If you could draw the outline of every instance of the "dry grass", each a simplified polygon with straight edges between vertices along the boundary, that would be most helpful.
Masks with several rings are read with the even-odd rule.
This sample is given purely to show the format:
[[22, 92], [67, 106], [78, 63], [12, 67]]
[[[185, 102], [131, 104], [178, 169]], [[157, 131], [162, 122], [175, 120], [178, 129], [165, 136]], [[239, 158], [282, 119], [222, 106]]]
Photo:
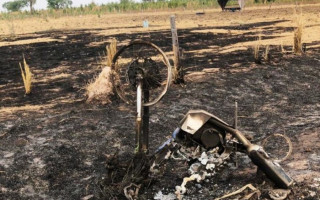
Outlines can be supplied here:
[[[185, 82], [184, 81], [183, 75], [184, 77], [183, 72], [184, 74], [183, 70], [183, 67], [181, 65], [180, 60], [183, 60], [184, 58], [184, 52], [182, 48], [179, 48], [179, 65], [181, 66], [176, 66], [175, 62], [173, 59], [173, 65], [171, 73], [172, 81], [177, 84]], [[173, 51], [175, 51], [174, 49]], [[174, 59], [176, 58], [172, 58]]]
[[111, 103], [110, 102], [110, 96], [113, 95], [113, 87], [111, 79], [111, 68], [112, 60], [117, 50], [116, 49], [117, 42], [114, 38], [109, 46], [105, 47], [107, 51], [106, 62], [102, 62], [102, 65], [106, 65], [102, 70], [102, 72], [96, 77], [87, 84], [86, 89], [87, 102], [97, 101], [103, 104]]
[[16, 36], [15, 29], [13, 22], [11, 21], [8, 25], [8, 30], [9, 28], [10, 35], [9, 35], [12, 40], [15, 39]]
[[172, 81], [174, 81], [178, 79], [179, 77], [179, 69], [176, 67], [172, 67], [172, 72], [171, 77], [172, 75]]
[[110, 102], [110, 96], [113, 95], [113, 88], [111, 80], [111, 68], [109, 67], [105, 67], [99, 75], [91, 81], [89, 83], [86, 87], [86, 92], [87, 100], [88, 104], [90, 102], [97, 101], [103, 104], [111, 103]]
[[266, 45], [265, 50], [263, 57], [265, 61], [268, 61], [269, 59], [269, 50], [270, 46], [268, 45]]
[[259, 54], [261, 42], [261, 34], [260, 36], [259, 34], [258, 39], [255, 44], [254, 47], [254, 59], [256, 63], [261, 63], [261, 60]]
[[294, 39], [293, 47], [294, 53], [301, 54], [302, 52], [302, 38], [304, 26], [304, 21], [302, 16], [302, 12], [299, 13], [301, 14], [297, 14], [296, 8], [294, 11], [295, 13], [295, 17], [293, 22], [295, 25], [294, 34], [293, 41]]
[[112, 60], [117, 51], [117, 47], [116, 49], [117, 44], [117, 40], [115, 39], [113, 39], [110, 44], [109, 46], [106, 46], [107, 56], [107, 60], [106, 62], [107, 66], [111, 67], [112, 63]]
[[29, 94], [31, 93], [32, 79], [32, 74], [30, 70], [29, 66], [26, 61], [24, 57], [23, 60], [24, 70], [22, 67], [21, 63], [19, 63], [21, 71], [21, 74], [22, 76], [25, 89], [25, 94]]
[[286, 53], [286, 51], [283, 46], [283, 42], [282, 40], [280, 45], [281, 53]]

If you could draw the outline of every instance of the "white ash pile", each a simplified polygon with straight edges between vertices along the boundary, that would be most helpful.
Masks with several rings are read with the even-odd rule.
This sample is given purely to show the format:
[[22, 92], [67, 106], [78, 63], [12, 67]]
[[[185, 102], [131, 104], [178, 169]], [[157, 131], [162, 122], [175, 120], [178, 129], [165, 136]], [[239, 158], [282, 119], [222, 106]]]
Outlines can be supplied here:
[[188, 154], [189, 155], [189, 159], [192, 159], [197, 160], [191, 164], [188, 170], [188, 173], [190, 176], [183, 178], [183, 182], [180, 186], [176, 186], [176, 190], [175, 194], [176, 194], [178, 199], [182, 199], [184, 194], [187, 192], [186, 184], [191, 181], [195, 181], [199, 183], [200, 182], [205, 179], [213, 176], [227, 165], [229, 158], [230, 160], [230, 155], [231, 151], [229, 151], [225, 150], [222, 154], [219, 154], [219, 149], [218, 147], [213, 149], [209, 151], [203, 151], [201, 154], [200, 146], [198, 146], [195, 151], [191, 151], [190, 153], [191, 148], [182, 148], [180, 149], [181, 153], [185, 155], [186, 158]]
[[[161, 156], [162, 160], [156, 159], [149, 170], [153, 173], [159, 173], [160, 165], [164, 165], [164, 162], [167, 160], [186, 161], [189, 165], [188, 172], [188, 176], [184, 177], [182, 184], [175, 187], [175, 195], [177, 199], [182, 199], [184, 195], [188, 194], [186, 186], [188, 182], [194, 181], [197, 183], [199, 183], [207, 178], [212, 177], [218, 173], [227, 165], [231, 155], [232, 151], [230, 148], [225, 148], [222, 154], [218, 147], [211, 150], [207, 151], [203, 148], [199, 146], [195, 147], [196, 146], [187, 147], [171, 141], [170, 146], [166, 151], [163, 151]], [[172, 195], [171, 193], [167, 195]]]

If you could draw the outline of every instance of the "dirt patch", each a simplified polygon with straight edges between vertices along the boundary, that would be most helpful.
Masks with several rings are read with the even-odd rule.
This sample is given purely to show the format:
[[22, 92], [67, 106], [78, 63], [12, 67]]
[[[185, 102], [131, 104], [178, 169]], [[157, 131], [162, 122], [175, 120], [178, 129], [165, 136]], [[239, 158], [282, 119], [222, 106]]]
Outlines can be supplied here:
[[[100, 57], [105, 49], [105, 45], [113, 38], [117, 38], [121, 45], [133, 39], [143, 39], [153, 42], [171, 56], [171, 43], [169, 27], [169, 13], [165, 12], [158, 16], [152, 13], [142, 15], [134, 14], [110, 16], [118, 23], [106, 20], [107, 15], [96, 21], [95, 16], [89, 16], [86, 20], [76, 19], [78, 29], [71, 29], [20, 30], [14, 39], [0, 38], [0, 58], [0, 103], [0, 195], [5, 199], [78, 199], [85, 198], [98, 199], [111, 197], [101, 194], [101, 184], [108, 185], [110, 178], [115, 178], [110, 183], [115, 199], [124, 199], [117, 184], [122, 181], [133, 157], [134, 145], [134, 122], [135, 108], [124, 104], [114, 96], [111, 104], [103, 105], [85, 104], [84, 87], [88, 81], [101, 72]], [[161, 102], [150, 108], [150, 152], [154, 152], [171, 134], [185, 113], [191, 109], [203, 109], [218, 116], [232, 125], [235, 100], [239, 105], [239, 128], [257, 143], [273, 133], [283, 133], [291, 139], [294, 147], [292, 156], [281, 165], [297, 182], [291, 191], [288, 199], [319, 199], [319, 186], [320, 182], [319, 167], [320, 96], [319, 43], [319, 5], [302, 7], [307, 20], [304, 41], [308, 47], [305, 55], [294, 55], [289, 52], [283, 54], [280, 50], [280, 44], [282, 40], [285, 50], [290, 51], [293, 31], [290, 12], [285, 8], [248, 10], [240, 13], [219, 12], [215, 10], [208, 10], [204, 16], [198, 16], [192, 11], [177, 11], [177, 24], [182, 56], [182, 62], [186, 75], [186, 85], [172, 85]], [[211, 199], [236, 190], [249, 183], [261, 189], [263, 198], [269, 198], [268, 191], [274, 187], [263, 175], [256, 174], [256, 168], [245, 155], [238, 155], [239, 169], [234, 169], [231, 162], [214, 177], [199, 183], [188, 184], [186, 199]], [[139, 193], [141, 199], [152, 199], [159, 192], [166, 195], [174, 192], [176, 186], [181, 184], [183, 178], [187, 175], [188, 163], [180, 161], [168, 161], [161, 177], [152, 177], [143, 174], [145, 182]], [[25, 97], [18, 63], [22, 61], [23, 52], [35, 76], [35, 81], [31, 95]], [[270, 44], [270, 60], [259, 65], [255, 64], [251, 45], [255, 43], [259, 31], [262, 33], [262, 44]], [[151, 29], [143, 29], [141, 23], [146, 16], [150, 21]], [[110, 170], [110, 158], [113, 154], [119, 161], [112, 161], [114, 174]], [[61, 18], [66, 21], [72, 18]], [[120, 178], [116, 179], [117, 172]]]

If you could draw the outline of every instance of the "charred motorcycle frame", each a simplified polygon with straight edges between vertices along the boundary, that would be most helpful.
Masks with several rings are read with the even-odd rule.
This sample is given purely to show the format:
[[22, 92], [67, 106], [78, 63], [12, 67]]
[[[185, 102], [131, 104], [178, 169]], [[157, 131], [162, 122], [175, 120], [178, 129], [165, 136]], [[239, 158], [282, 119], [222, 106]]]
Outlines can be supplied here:
[[[161, 49], [152, 43], [143, 41], [135, 41], [125, 46], [118, 51], [113, 59], [112, 67], [113, 73], [112, 80], [117, 93], [122, 100], [129, 104], [136, 104], [137, 111], [136, 122], [136, 153], [148, 153], [149, 144], [149, 106], [153, 105], [159, 101], [167, 91], [171, 81], [171, 66], [169, 60]], [[157, 150], [156, 157], [163, 154], [164, 147], [168, 145], [174, 140], [178, 142], [189, 141], [208, 150], [218, 147], [222, 153], [226, 144], [226, 134], [230, 134], [239, 141], [239, 145], [241, 145], [254, 164], [260, 169], [277, 185], [283, 188], [287, 188], [291, 186], [293, 181], [284, 171], [279, 164], [270, 159], [268, 155], [261, 146], [252, 143], [235, 127], [228, 124], [214, 115], [202, 110], [191, 110], [183, 118], [178, 129], [174, 132], [173, 137]]]
[[252, 143], [238, 130], [228, 124], [214, 115], [202, 110], [191, 110], [185, 115], [180, 124], [179, 130], [175, 137], [179, 140], [191, 140], [208, 150], [218, 147], [223, 150], [225, 148], [226, 138], [225, 140], [226, 133], [229, 133], [239, 141], [242, 147], [255, 165], [267, 175], [274, 183], [280, 187], [284, 188], [288, 188], [292, 185], [293, 181], [285, 172], [280, 165], [271, 159], [261, 146]]

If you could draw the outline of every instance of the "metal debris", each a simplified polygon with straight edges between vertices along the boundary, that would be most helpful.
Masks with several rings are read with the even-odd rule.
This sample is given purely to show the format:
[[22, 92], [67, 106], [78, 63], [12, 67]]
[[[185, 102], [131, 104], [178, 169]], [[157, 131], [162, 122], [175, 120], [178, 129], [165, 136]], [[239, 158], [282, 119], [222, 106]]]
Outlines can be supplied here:
[[122, 100], [128, 104], [136, 104], [136, 127], [135, 125], [136, 132], [135, 143], [136, 145], [135, 152], [140, 153], [147, 153], [149, 150], [149, 106], [153, 105], [160, 101], [161, 99], [167, 91], [171, 82], [171, 77], [172, 75], [171, 70], [172, 68], [168, 59], [164, 52], [159, 47], [152, 43], [144, 41], [138, 40], [124, 46], [116, 53], [112, 59], [111, 72], [111, 80], [114, 88], [117, 94]]
[[13, 157], [15, 153], [11, 152], [8, 153], [3, 156], [4, 158], [8, 158]]
[[[284, 171], [279, 164], [271, 159], [263, 147], [252, 143], [247, 139], [243, 133], [228, 124], [217, 117], [203, 110], [192, 110], [188, 112], [180, 123], [180, 126], [174, 132], [171, 139], [167, 140], [164, 144], [157, 149], [154, 161], [150, 170], [152, 172], [160, 172], [157, 169], [163, 161], [170, 159], [177, 160], [184, 160], [188, 162], [189, 166], [188, 170], [189, 176], [183, 178], [182, 184], [177, 186], [175, 193], [178, 199], [182, 199], [187, 190], [186, 186], [188, 182], [195, 181], [199, 182], [207, 178], [213, 176], [226, 165], [232, 153], [242, 152], [246, 153], [253, 163], [257, 165], [270, 179], [280, 187], [287, 188], [291, 186], [293, 181]], [[249, 199], [255, 196], [260, 196], [261, 192], [250, 184], [248, 184], [239, 190], [217, 199], [217, 200], [226, 198], [242, 192], [247, 188], [252, 189], [251, 193], [245, 195], [242, 199]], [[282, 160], [286, 159], [291, 154], [292, 146], [290, 139], [283, 135], [279, 134], [275, 134], [272, 136], [283, 137], [289, 145], [289, 152]]]
[[[199, 182], [207, 178], [207, 177], [211, 177], [215, 175], [218, 170], [225, 164], [227, 163], [226, 160], [229, 160], [230, 156], [229, 150], [220, 155], [218, 152], [219, 152], [219, 148], [217, 147], [210, 151], [203, 151], [198, 159], [199, 162], [195, 162], [191, 164], [187, 172], [191, 175], [190, 176], [184, 178], [182, 183], [180, 186], [176, 186], [176, 190], [175, 194], [176, 194], [178, 199], [182, 199], [187, 190], [187, 188], [185, 187], [187, 183], [191, 181], [195, 181]], [[190, 152], [188, 155], [192, 156], [193, 154]], [[187, 148], [186, 147], [185, 151], [189, 149]]]
[[95, 196], [93, 195], [88, 195], [80, 199], [83, 200], [88, 200], [93, 198]]
[[274, 133], [276, 134], [273, 134], [269, 136], [263, 140], [261, 145], [264, 149], [266, 145], [271, 138], [275, 138], [277, 137], [284, 138], [288, 145], [288, 149], [289, 148], [285, 156], [281, 158], [279, 158], [275, 160], [274, 161], [279, 163], [284, 161], [288, 159], [292, 153], [293, 147], [292, 143], [289, 137], [286, 136], [282, 134]]
[[0, 138], [4, 137], [8, 132], [5, 132], [0, 134]]
[[174, 200], [176, 199], [176, 195], [172, 193], [170, 193], [166, 195], [161, 192], [163, 191], [160, 191], [156, 193], [154, 197], [155, 200]]
[[195, 162], [192, 162], [189, 167], [188, 172], [190, 176], [184, 178], [182, 184], [176, 187], [176, 194], [178, 199], [182, 199], [183, 195], [187, 192], [186, 184], [191, 181], [195, 181], [199, 182], [203, 180], [208, 177], [212, 177], [218, 171], [227, 163], [226, 161], [230, 159], [230, 155], [232, 151], [229, 149], [225, 148], [223, 154], [219, 153], [220, 151], [219, 147], [214, 148], [208, 151], [204, 148], [199, 146], [185, 146], [175, 142], [174, 140], [169, 143], [164, 143], [167, 145], [161, 147], [158, 152], [155, 160], [151, 166], [149, 170], [153, 173], [158, 173], [160, 164], [169, 159], [190, 161], [195, 160]]
[[[293, 183], [293, 179], [288, 176], [279, 164], [271, 159], [261, 146], [252, 143], [247, 139], [245, 135], [216, 116], [207, 112], [203, 110], [190, 110], [185, 116], [180, 123], [181, 132], [177, 134], [177, 138], [181, 138], [181, 140], [187, 142], [188, 140], [195, 143], [200, 145], [207, 150], [218, 147], [222, 152], [226, 147], [226, 134], [229, 133], [235, 138], [239, 141], [238, 147], [248, 155], [254, 164], [258, 166], [276, 185], [282, 188], [289, 188]], [[203, 164], [207, 162], [204, 154], [200, 159]]]
[[138, 199], [138, 195], [141, 185], [137, 185], [133, 183], [129, 184], [131, 185], [125, 187], [124, 189], [124, 193], [127, 199], [130, 200], [134, 200]]
[[258, 198], [259, 198], [261, 194], [260, 190], [259, 190], [256, 188], [251, 184], [248, 184], [238, 190], [234, 192], [227, 194], [219, 198], [214, 199], [217, 200], [225, 199], [232, 196], [242, 193], [245, 189], [250, 188], [248, 189], [252, 190], [252, 192], [241, 199], [249, 199], [255, 194], [257, 194]]
[[194, 174], [189, 177], [185, 177], [183, 180], [183, 184], [182, 182], [181, 186], [176, 186], [176, 190], [175, 194], [176, 194], [178, 199], [181, 200], [183, 196], [182, 195], [186, 193], [186, 189], [187, 190], [185, 186], [189, 181], [192, 181], [197, 180], [195, 181], [199, 182], [204, 179], [205, 179], [205, 178], [207, 174], [204, 173], [201, 177], [199, 174]]
[[280, 189], [273, 189], [275, 190], [270, 190], [268, 194], [269, 194], [270, 198], [274, 200], [282, 200], [286, 199], [288, 194], [290, 194], [291, 191], [290, 190]]

